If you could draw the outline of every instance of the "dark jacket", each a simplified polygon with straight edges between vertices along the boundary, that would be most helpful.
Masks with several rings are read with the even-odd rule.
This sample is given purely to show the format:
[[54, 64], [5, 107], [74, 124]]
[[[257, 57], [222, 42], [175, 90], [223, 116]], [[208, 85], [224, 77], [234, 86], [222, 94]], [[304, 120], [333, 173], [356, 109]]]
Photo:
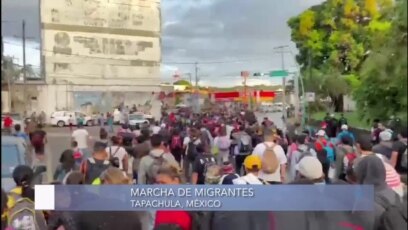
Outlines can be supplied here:
[[59, 226], [64, 226], [64, 230], [75, 230], [79, 229], [78, 226], [76, 214], [75, 212], [53, 212], [51, 216], [49, 217], [48, 222], [48, 230], [54, 230], [58, 229]]
[[211, 226], [211, 230], [267, 230], [271, 229], [271, 221], [272, 221], [270, 212], [233, 211], [220, 211], [218, 212], [213, 212], [212, 215]]
[[[289, 212], [272, 212], [273, 221], [274, 225], [272, 229], [277, 229], [275, 230], [284, 229], [309, 230], [346, 230], [353, 229], [352, 226], [357, 227], [354, 229], [373, 229], [374, 223], [374, 212], [348, 211], [332, 211], [328, 212], [324, 211], [291, 211]], [[301, 179], [290, 184], [313, 184], [312, 181]]]

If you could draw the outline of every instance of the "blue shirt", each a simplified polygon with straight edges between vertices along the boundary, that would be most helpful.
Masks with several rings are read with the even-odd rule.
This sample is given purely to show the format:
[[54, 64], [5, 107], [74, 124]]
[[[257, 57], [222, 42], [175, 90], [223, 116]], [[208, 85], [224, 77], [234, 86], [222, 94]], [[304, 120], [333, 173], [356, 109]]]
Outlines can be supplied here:
[[24, 141], [28, 141], [29, 140], [28, 135], [23, 132], [16, 132], [14, 135], [14, 136], [22, 138]]
[[353, 134], [353, 133], [350, 132], [346, 130], [344, 130], [340, 132], [337, 137], [338, 142], [341, 142], [342, 138], [348, 136], [352, 139], [354, 145], [355, 141], [355, 138]]

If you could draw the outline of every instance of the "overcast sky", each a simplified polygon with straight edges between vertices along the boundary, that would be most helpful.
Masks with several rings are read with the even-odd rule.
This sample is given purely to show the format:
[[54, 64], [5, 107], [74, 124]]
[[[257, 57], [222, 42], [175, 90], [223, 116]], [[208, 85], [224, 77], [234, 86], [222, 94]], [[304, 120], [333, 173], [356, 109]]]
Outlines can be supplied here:
[[[194, 66], [180, 63], [196, 62], [200, 63], [217, 62], [210, 64], [200, 64], [198, 73], [201, 84], [230, 86], [241, 82], [239, 77], [240, 71], [245, 70], [252, 72], [265, 72], [281, 68], [281, 57], [273, 51], [275, 46], [288, 45], [291, 52], [298, 52], [290, 39], [290, 30], [286, 23], [289, 18], [297, 15], [312, 5], [319, 4], [323, 0], [162, 0], [162, 26], [163, 30], [162, 39], [162, 77], [166, 82], [178, 70], [183, 74], [190, 73], [194, 74]], [[27, 37], [40, 41], [39, 14], [38, 0], [2, 0], [2, 22], [2, 35], [6, 37], [21, 36], [21, 22], [23, 18], [27, 21], [26, 31]], [[5, 46], [6, 53], [17, 55], [21, 53], [18, 49], [18, 41], [8, 40]], [[291, 54], [286, 54], [285, 61], [286, 68], [292, 69], [297, 68]], [[38, 61], [35, 57], [29, 57], [27, 62], [36, 65]], [[29, 56], [35, 56], [35, 49], [39, 45], [29, 44], [33, 48]], [[266, 83], [269, 81], [259, 80], [251, 80], [250, 83]]]

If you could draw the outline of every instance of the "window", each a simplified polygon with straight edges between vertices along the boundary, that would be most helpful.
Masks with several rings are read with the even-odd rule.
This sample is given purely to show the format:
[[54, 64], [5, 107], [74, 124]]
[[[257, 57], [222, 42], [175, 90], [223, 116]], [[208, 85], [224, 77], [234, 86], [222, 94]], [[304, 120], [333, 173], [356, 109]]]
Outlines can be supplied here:
[[11, 118], [14, 120], [22, 120], [21, 116], [19, 115], [21, 114], [10, 114]]
[[17, 145], [13, 145], [9, 144], [11, 145], [2, 145], [1, 148], [1, 157], [2, 161], [1, 166], [1, 176], [4, 177], [11, 177], [14, 169], [17, 165], [21, 165], [22, 163], [22, 159], [20, 159], [20, 153], [17, 147]]
[[63, 116], [66, 114], [63, 112], [54, 112], [52, 116], [53, 117], [58, 117]]
[[130, 115], [129, 116], [129, 120], [143, 120], [144, 119], [144, 115], [142, 114], [132, 114]]

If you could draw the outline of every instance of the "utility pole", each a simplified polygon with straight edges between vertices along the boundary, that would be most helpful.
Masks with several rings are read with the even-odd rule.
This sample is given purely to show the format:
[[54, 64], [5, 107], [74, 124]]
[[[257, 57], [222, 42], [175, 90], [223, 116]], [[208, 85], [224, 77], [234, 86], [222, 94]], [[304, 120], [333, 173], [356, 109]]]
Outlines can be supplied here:
[[300, 107], [299, 102], [300, 101], [299, 98], [300, 97], [299, 92], [299, 72], [295, 72], [294, 78], [293, 78], [295, 98], [295, 114], [294, 112], [295, 117], [295, 121], [298, 122], [299, 120], [299, 111]]
[[5, 76], [7, 78], [8, 96], [8, 112], [10, 112], [12, 111], [11, 106], [12, 106], [11, 99], [11, 76], [5, 74], [6, 67], [7, 68], [8, 68], [10, 63], [9, 62], [7, 66], [4, 59], [4, 47], [3, 36], [1, 36], [1, 56], [2, 72], [2, 76]]
[[199, 95], [198, 78], [198, 62], [195, 62], [195, 85], [194, 100], [193, 100], [196, 107], [195, 107], [196, 109], [197, 114], [200, 110], [200, 106]]
[[241, 78], [242, 76], [244, 80], [243, 81], [243, 103], [244, 105], [248, 105], [248, 92], [247, 83], [247, 79], [249, 75], [249, 72], [247, 71], [241, 71]]
[[195, 87], [197, 91], [198, 85], [198, 64], [199, 63], [195, 62]]
[[[284, 132], [286, 132], [286, 122], [287, 118], [286, 99], [286, 76], [282, 77], [282, 102], [283, 110], [282, 108], [283, 118]], [[284, 71], [285, 71], [284, 51], [285, 48], [289, 46], [277, 46], [279, 47], [275, 47], [275, 49], [278, 49], [280, 54], [281, 54], [281, 70]]]
[[[23, 101], [21, 102], [26, 103], [26, 85], [27, 81], [26, 70], [26, 46], [25, 41], [26, 43], [25, 24], [25, 20], [23, 20], [22, 23], [22, 39], [23, 57]], [[24, 111], [26, 111], [26, 108], [24, 104]]]

